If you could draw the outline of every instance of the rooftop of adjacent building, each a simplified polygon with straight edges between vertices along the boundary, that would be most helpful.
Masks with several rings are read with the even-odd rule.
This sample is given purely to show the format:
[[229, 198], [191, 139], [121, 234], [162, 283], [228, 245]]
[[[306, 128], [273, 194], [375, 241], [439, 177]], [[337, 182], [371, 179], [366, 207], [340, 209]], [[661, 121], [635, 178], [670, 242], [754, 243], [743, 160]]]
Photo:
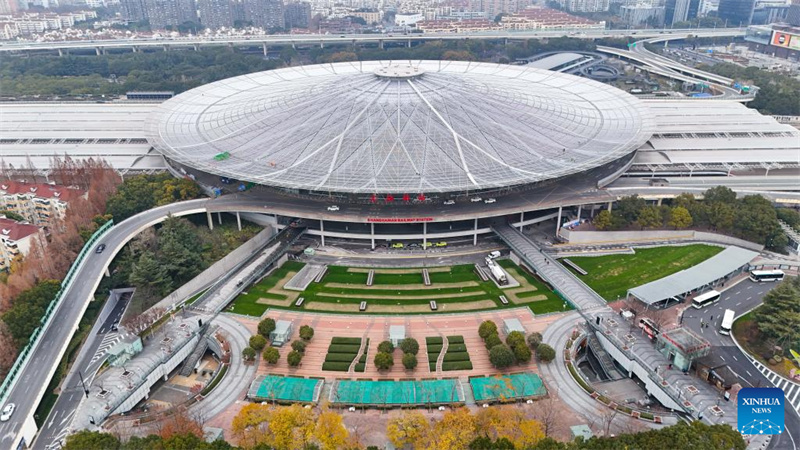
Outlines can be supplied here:
[[39, 231], [39, 227], [24, 222], [20, 222], [7, 218], [0, 214], [0, 238], [4, 239], [8, 239], [16, 241], [37, 233]]
[[0, 185], [0, 195], [8, 195], [31, 194], [36, 197], [52, 199], [56, 199], [67, 202], [84, 195], [86, 192], [78, 188], [44, 183], [29, 183], [14, 181], [3, 181]]

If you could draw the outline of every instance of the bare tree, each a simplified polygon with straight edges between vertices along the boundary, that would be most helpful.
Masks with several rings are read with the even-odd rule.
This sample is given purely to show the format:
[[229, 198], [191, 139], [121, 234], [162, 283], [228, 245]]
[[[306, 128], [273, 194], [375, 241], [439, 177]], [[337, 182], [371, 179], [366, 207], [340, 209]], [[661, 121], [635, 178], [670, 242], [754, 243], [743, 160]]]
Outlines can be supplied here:
[[561, 431], [562, 425], [559, 420], [558, 401], [556, 397], [557, 395], [557, 389], [555, 393], [551, 393], [543, 399], [536, 401], [533, 408], [531, 410], [531, 418], [541, 423], [542, 429], [546, 437], [549, 437]]

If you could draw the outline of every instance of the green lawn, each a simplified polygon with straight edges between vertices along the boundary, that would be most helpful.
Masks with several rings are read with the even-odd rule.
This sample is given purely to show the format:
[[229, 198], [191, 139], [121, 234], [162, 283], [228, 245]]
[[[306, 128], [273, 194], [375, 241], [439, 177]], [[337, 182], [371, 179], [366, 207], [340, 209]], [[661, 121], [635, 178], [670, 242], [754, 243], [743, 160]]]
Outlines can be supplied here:
[[239, 295], [228, 308], [226, 311], [247, 315], [260, 317], [270, 306], [265, 304], [257, 303], [260, 298], [268, 298], [282, 300], [287, 298], [281, 295], [268, 292], [271, 289], [290, 272], [295, 272], [300, 270], [306, 264], [295, 261], [287, 261], [269, 276], [263, 279], [258, 283], [248, 288], [245, 293]]
[[587, 275], [575, 274], [589, 286], [608, 301], [615, 301], [618, 297], [624, 298], [628, 289], [662, 278], [695, 265], [715, 255], [724, 249], [720, 247], [699, 244], [686, 246], [670, 246], [642, 249], [636, 249], [636, 254], [612, 255], [593, 257], [568, 257], [571, 261], [586, 271]]

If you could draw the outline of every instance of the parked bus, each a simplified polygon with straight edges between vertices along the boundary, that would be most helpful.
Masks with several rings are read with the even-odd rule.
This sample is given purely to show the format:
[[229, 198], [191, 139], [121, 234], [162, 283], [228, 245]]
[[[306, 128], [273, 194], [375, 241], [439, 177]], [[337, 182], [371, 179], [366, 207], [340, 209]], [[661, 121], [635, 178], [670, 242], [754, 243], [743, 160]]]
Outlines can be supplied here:
[[754, 270], [750, 272], [750, 279], [755, 282], [759, 282], [782, 281], [785, 275], [783, 271], [779, 270]]
[[720, 331], [720, 335], [730, 335], [731, 330], [733, 323], [735, 314], [734, 310], [726, 309], [722, 321]]
[[647, 334], [650, 339], [655, 339], [658, 335], [660, 333], [659, 328], [651, 319], [647, 318], [640, 318], [638, 326]]
[[718, 302], [721, 294], [714, 290], [712, 290], [703, 294], [699, 295], [693, 299], [693, 307], [697, 309], [701, 309], [705, 307], [714, 303]]

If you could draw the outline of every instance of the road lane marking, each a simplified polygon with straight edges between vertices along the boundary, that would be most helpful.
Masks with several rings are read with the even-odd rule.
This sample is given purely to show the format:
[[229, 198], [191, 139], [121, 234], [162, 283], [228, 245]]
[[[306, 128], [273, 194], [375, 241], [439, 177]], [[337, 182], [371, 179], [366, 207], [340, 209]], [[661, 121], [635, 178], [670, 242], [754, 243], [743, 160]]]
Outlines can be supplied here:
[[739, 302], [734, 305], [737, 306], [741, 305], [742, 302]]
[[753, 288], [753, 286], [749, 286], [745, 289], [749, 290]]
[[753, 375], [747, 370], [744, 371], [749, 375], [747, 376], [753, 377]]
[[732, 355], [733, 359], [736, 361], [738, 361], [738, 358], [734, 355]]
[[724, 357], [720, 355], [720, 359], [723, 361], [726, 361]]
[[750, 296], [752, 297], [748, 297], [746, 300], [748, 301], [752, 299], [754, 297]]
[[737, 295], [741, 293], [741, 290], [737, 291], [734, 295]]

